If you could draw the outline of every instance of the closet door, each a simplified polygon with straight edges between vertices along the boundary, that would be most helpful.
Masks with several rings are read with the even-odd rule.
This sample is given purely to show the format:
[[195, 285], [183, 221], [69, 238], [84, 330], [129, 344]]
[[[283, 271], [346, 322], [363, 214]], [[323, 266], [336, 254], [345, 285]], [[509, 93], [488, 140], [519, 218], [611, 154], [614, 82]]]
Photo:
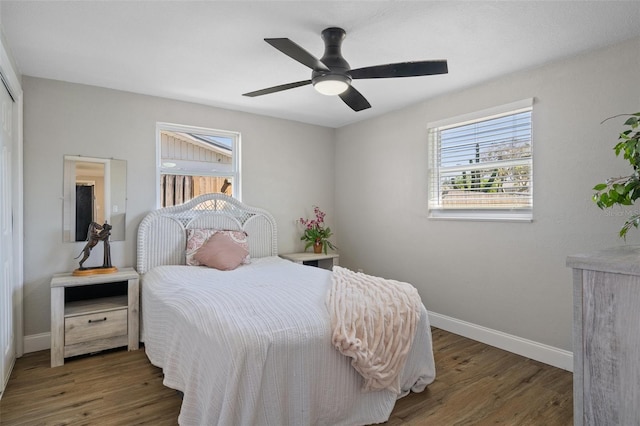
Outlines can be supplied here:
[[0, 397], [4, 390], [15, 361], [15, 345], [13, 315], [13, 300], [14, 280], [12, 252], [13, 248], [12, 191], [12, 155], [11, 151], [12, 143], [12, 117], [13, 101], [3, 84], [0, 84], [0, 111], [1, 115], [0, 148], [0, 357]]

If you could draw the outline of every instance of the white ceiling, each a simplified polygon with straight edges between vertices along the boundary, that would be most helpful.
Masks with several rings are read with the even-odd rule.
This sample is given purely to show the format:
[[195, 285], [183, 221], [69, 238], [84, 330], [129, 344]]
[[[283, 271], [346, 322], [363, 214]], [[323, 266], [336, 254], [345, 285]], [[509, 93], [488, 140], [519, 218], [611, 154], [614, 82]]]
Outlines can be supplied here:
[[[0, 15], [4, 32], [20, 72], [25, 75], [99, 86], [193, 102], [333, 127], [339, 127], [504, 75], [640, 36], [640, 1], [277, 1], [15, 1], [1, 0]], [[309, 86], [254, 98], [240, 96], [246, 92], [310, 78], [311, 70], [289, 58], [264, 42], [262, 38], [287, 37], [320, 58], [324, 47], [319, 33], [328, 26], [339, 26], [347, 31], [342, 53], [353, 68], [413, 60], [448, 59], [449, 73], [445, 75], [390, 79], [356, 80], [353, 85], [371, 102], [372, 108], [359, 112], [352, 111], [339, 98], [321, 95]]]

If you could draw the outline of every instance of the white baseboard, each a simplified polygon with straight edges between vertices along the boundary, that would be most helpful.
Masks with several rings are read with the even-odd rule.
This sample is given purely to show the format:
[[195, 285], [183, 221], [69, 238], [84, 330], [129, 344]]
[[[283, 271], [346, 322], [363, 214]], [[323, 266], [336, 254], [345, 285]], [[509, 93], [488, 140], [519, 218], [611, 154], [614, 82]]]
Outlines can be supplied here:
[[573, 371], [573, 354], [571, 352], [492, 329], [477, 325], [433, 312], [429, 312], [429, 318], [431, 325], [449, 332], [481, 342], [525, 357], [569, 371]]
[[[541, 362], [569, 371], [573, 371], [573, 353], [568, 351], [481, 326], [429, 311], [429, 318], [431, 325], [449, 332], [456, 334]], [[50, 349], [50, 332], [24, 336], [24, 352], [27, 353]]]
[[37, 334], [32, 335], [24, 336], [24, 353], [28, 353], [51, 349], [50, 348], [51, 342], [51, 337], [49, 332]]

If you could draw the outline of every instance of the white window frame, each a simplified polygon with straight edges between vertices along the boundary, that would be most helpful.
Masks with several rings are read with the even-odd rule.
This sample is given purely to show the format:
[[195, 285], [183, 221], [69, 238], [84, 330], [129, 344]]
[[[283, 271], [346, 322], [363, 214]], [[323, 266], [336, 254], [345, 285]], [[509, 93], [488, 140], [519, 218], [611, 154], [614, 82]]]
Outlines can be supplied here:
[[233, 180], [232, 191], [232, 196], [240, 201], [242, 200], [241, 181], [241, 134], [238, 132], [208, 128], [193, 126], [161, 122], [156, 122], [156, 206], [160, 209], [162, 201], [162, 196], [160, 192], [161, 173], [167, 173], [162, 166], [161, 152], [162, 150], [161, 134], [163, 131], [170, 132], [189, 133], [218, 136], [232, 139], [232, 169], [230, 172], [218, 173], [214, 172], [206, 173], [199, 172], [195, 173], [190, 173], [187, 171], [180, 171], [180, 174], [188, 175], [190, 174], [204, 176], [217, 176], [226, 177], [231, 176]]
[[531, 142], [531, 156], [528, 161], [530, 165], [530, 186], [531, 208], [511, 208], [507, 207], [497, 208], [458, 208], [444, 207], [441, 202], [440, 189], [436, 183], [440, 181], [439, 148], [437, 134], [440, 130], [501, 117], [529, 110], [533, 113], [534, 98], [529, 98], [518, 101], [458, 116], [432, 122], [427, 124], [429, 144], [428, 193], [428, 219], [450, 219], [496, 221], [524, 221], [531, 222], [533, 218], [533, 128]]

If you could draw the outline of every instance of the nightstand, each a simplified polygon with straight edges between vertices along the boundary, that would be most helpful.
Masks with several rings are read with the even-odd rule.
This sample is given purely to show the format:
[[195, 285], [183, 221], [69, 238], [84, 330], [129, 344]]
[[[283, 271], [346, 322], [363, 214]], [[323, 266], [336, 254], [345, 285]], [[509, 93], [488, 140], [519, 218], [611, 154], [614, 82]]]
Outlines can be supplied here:
[[127, 346], [129, 350], [136, 350], [139, 346], [139, 274], [132, 268], [124, 268], [115, 273], [84, 276], [74, 276], [70, 273], [56, 274], [51, 281], [51, 367], [62, 366], [65, 358], [123, 346]]
[[314, 253], [302, 252], [304, 253], [299, 253], [281, 254], [280, 257], [301, 264], [319, 267], [325, 269], [331, 270], [334, 266], [338, 265], [339, 255], [334, 253], [330, 253], [326, 254], [322, 253], [318, 254]]

